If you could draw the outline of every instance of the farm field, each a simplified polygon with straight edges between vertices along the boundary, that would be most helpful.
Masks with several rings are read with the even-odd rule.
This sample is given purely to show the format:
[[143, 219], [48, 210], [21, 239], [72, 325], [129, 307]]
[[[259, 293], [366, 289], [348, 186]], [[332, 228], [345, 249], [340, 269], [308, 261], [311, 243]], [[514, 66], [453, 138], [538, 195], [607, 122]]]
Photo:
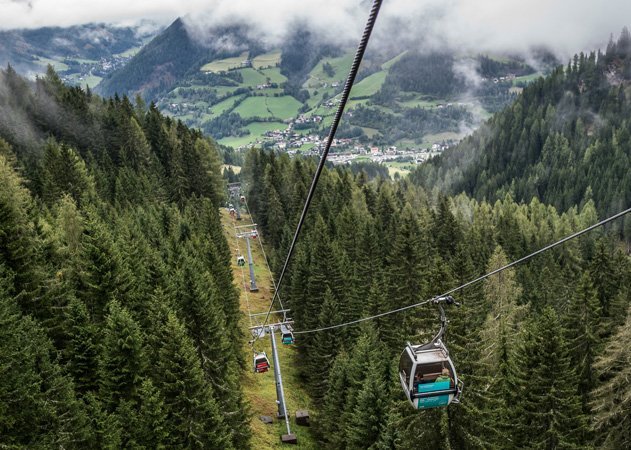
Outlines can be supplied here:
[[204, 72], [213, 72], [217, 73], [222, 72], [241, 67], [241, 63], [248, 58], [248, 52], [243, 52], [240, 56], [213, 61], [202, 66], [200, 70]]
[[255, 57], [252, 61], [252, 65], [254, 69], [262, 69], [270, 67], [274, 67], [280, 63], [281, 57], [281, 50], [266, 53]]
[[381, 71], [373, 74], [369, 76], [362, 80], [354, 86], [351, 91], [350, 98], [366, 97], [371, 96], [375, 94], [380, 90], [382, 86], [385, 81], [387, 73], [386, 71]]

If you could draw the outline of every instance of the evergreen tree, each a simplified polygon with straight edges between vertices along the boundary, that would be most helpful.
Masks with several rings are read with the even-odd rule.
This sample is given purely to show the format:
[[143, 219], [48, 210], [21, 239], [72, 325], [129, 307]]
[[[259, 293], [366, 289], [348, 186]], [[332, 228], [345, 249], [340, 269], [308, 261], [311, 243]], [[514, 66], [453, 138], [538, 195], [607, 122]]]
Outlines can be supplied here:
[[534, 448], [571, 448], [581, 446], [587, 442], [587, 423], [581, 410], [580, 397], [578, 390], [578, 380], [571, 366], [569, 350], [565, 341], [561, 322], [552, 308], [547, 307], [537, 319], [532, 321], [526, 329], [523, 341], [518, 349], [516, 359], [517, 364], [516, 379], [516, 402], [514, 413], [516, 423], [513, 441], [518, 445], [527, 445]]
[[596, 434], [596, 443], [598, 447], [607, 449], [626, 448], [631, 442], [631, 389], [628, 381], [631, 376], [631, 305], [627, 309], [626, 321], [608, 341], [604, 351], [596, 360], [594, 367], [599, 383], [598, 387], [593, 390], [590, 405], [593, 415], [592, 427]]
[[121, 401], [139, 401], [138, 393], [146, 368], [147, 363], [143, 348], [143, 339], [140, 328], [132, 318], [127, 310], [121, 307], [116, 301], [112, 301], [109, 306], [109, 313], [106, 320], [99, 360], [100, 397], [105, 402], [105, 406], [111, 410]]
[[204, 381], [204, 374], [194, 348], [193, 343], [187, 335], [184, 327], [174, 314], [170, 313], [160, 335], [162, 346], [159, 351], [155, 369], [156, 385], [164, 397], [164, 405], [167, 416], [166, 424], [166, 432], [169, 438], [168, 446], [199, 448], [232, 448], [229, 441], [229, 434], [209, 384]]
[[580, 280], [575, 293], [569, 304], [566, 319], [567, 340], [571, 353], [571, 361], [578, 378], [578, 385], [583, 401], [583, 408], [587, 413], [587, 396], [595, 381], [592, 368], [598, 348], [599, 342], [598, 330], [599, 326], [600, 308], [596, 291], [591, 280], [589, 272], [585, 272]]

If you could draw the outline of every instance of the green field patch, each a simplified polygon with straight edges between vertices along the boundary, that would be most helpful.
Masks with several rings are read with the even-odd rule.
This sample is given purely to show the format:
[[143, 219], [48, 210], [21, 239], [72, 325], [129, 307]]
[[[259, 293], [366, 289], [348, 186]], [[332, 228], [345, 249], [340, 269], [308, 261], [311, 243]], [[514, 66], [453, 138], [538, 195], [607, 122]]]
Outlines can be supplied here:
[[285, 120], [297, 116], [299, 110], [303, 105], [293, 97], [289, 96], [283, 96], [281, 97], [267, 97], [266, 100], [267, 105], [273, 116]]
[[[337, 58], [324, 58], [311, 72], [304, 86], [308, 88], [320, 88], [322, 83], [326, 83], [330, 85], [330, 83], [336, 81], [342, 84], [346, 78], [351, 67], [354, 56], [352, 53], [349, 53]], [[332, 66], [334, 73], [331, 78], [324, 70], [323, 67], [326, 62]]]
[[[360, 105], [365, 105], [371, 100], [369, 99], [363, 99], [359, 100], [350, 100], [347, 102], [346, 109], [347, 111], [352, 109]], [[333, 110], [337, 110], [337, 105], [334, 107], [336, 108], [332, 108]]]
[[370, 75], [355, 85], [353, 87], [350, 94], [351, 99], [359, 97], [366, 97], [371, 96], [375, 94], [380, 90], [382, 86], [385, 81], [387, 73], [386, 71], [381, 71]]
[[407, 50], [388, 61], [383, 64], [382, 65], [381, 67], [386, 70], [389, 70], [392, 65], [393, 65], [401, 59], [407, 52]]
[[220, 143], [220, 144], [236, 148], [250, 144], [256, 141], [256, 138], [249, 135], [246, 136], [238, 137], [231, 136], [221, 139], [216, 142]]
[[287, 77], [286, 77], [280, 73], [280, 68], [276, 67], [272, 68], [271, 68], [260, 70], [260, 72], [267, 78], [269, 78], [270, 82], [275, 83], [283, 83], [287, 81]]
[[516, 77], [513, 81], [513, 85], [515, 85], [520, 82], [525, 83], [529, 83], [534, 81], [543, 76], [541, 73], [533, 73], [535, 74], [525, 75], [527, 76]]
[[47, 67], [48, 65], [52, 65], [56, 72], [60, 72], [65, 71], [69, 69], [68, 65], [60, 61], [51, 59], [50, 58], [38, 57], [36, 63], [44, 67]]
[[372, 138], [376, 135], [379, 134], [379, 130], [374, 128], [365, 127], [361, 127], [364, 132], [368, 138]]
[[97, 76], [82, 76], [79, 74], [75, 74], [68, 76], [68, 79], [72, 81], [78, 85], [82, 87], [89, 86], [87, 87], [93, 88], [98, 85], [102, 78]]
[[261, 69], [271, 67], [275, 67], [280, 63], [281, 59], [281, 51], [279, 50], [257, 56], [252, 60], [252, 66], [256, 69]]
[[449, 132], [426, 135], [423, 138], [423, 145], [429, 146], [436, 143], [440, 143], [444, 141], [453, 140], [461, 140], [465, 135], [461, 133]]
[[227, 99], [214, 105], [210, 109], [210, 113], [214, 116], [218, 116], [222, 114], [227, 111], [232, 110], [234, 107], [235, 102], [236, 102], [244, 97], [244, 95], [231, 97]]
[[416, 107], [429, 108], [437, 106], [437, 105], [447, 103], [443, 100], [428, 99], [421, 94], [417, 94], [412, 98], [402, 101], [396, 101], [401, 106], [407, 108], [414, 108]]
[[132, 57], [136, 55], [142, 48], [144, 46], [138, 46], [129, 49], [124, 52], [117, 54], [114, 56], [125, 57]]
[[288, 127], [285, 123], [279, 122], [254, 122], [244, 127], [249, 130], [252, 136], [263, 136], [266, 132], [270, 131], [279, 130], [284, 130]]
[[410, 170], [392, 166], [391, 167], [389, 163], [385, 163], [388, 168], [388, 172], [391, 178], [395, 178], [396, 173], [397, 174], [402, 178], [406, 176], [410, 173]]
[[256, 88], [257, 85], [262, 85], [266, 83], [266, 78], [263, 74], [256, 70], [252, 68], [244, 68], [237, 71], [242, 74], [243, 80], [242, 85], [246, 87], [251, 87]]
[[213, 72], [217, 73], [226, 71], [242, 67], [242, 62], [248, 58], [248, 52], [246, 51], [239, 56], [218, 60], [212, 61], [202, 66], [200, 70], [204, 72]]
[[238, 89], [238, 87], [230, 86], [214, 86], [213, 88], [215, 91], [218, 97], [222, 97], [227, 95], [231, 95], [235, 92], [234, 91]]
[[240, 114], [242, 118], [258, 117], [265, 118], [272, 117], [272, 113], [268, 109], [267, 102], [266, 104], [267, 97], [255, 96], [257, 97], [249, 97], [242, 102], [233, 112]]

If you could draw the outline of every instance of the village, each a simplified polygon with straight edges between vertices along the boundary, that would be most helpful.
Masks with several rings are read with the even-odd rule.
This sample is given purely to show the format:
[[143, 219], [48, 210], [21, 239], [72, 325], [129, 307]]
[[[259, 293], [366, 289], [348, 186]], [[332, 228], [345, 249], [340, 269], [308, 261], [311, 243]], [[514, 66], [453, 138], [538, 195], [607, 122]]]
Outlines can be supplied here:
[[[435, 143], [428, 147], [400, 148], [394, 145], [382, 146], [360, 144], [356, 138], [335, 138], [331, 143], [331, 149], [327, 160], [334, 164], [349, 164], [357, 160], [369, 160], [376, 163], [383, 163], [391, 161], [405, 161], [411, 164], [419, 164], [441, 153], [451, 146], [455, 145], [458, 141], [452, 140], [439, 143]], [[319, 156], [326, 145], [326, 139], [316, 134], [305, 134], [296, 129], [296, 124], [315, 123], [321, 123], [323, 118], [319, 116], [306, 117], [302, 114], [294, 121], [289, 121], [287, 128], [270, 131], [266, 132], [262, 139], [258, 139], [253, 143], [237, 148], [243, 150], [254, 147], [260, 147], [274, 149], [286, 153], [291, 156], [299, 155], [306, 156]]]

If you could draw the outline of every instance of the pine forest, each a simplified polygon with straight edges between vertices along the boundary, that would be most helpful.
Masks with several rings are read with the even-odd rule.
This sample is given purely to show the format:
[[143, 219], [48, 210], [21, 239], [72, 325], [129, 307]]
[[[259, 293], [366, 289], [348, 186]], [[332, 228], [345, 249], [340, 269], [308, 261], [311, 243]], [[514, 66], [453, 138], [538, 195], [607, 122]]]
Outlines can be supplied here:
[[[298, 448], [349, 449], [631, 449], [631, 214], [452, 294], [460, 306], [444, 305], [449, 324], [444, 338], [464, 388], [459, 405], [423, 410], [412, 408], [401, 389], [399, 361], [406, 343], [427, 343], [440, 327], [439, 310], [431, 303], [352, 325], [302, 334], [423, 302], [503, 266], [631, 206], [631, 34], [626, 30], [603, 52], [583, 54], [527, 86], [519, 97], [458, 145], [417, 168], [409, 177], [392, 180], [373, 168], [354, 170], [343, 165], [325, 166], [279, 295], [290, 312], [296, 334], [291, 363], [283, 361], [288, 387], [299, 386], [309, 397], [311, 427]], [[237, 279], [228, 218], [228, 182], [240, 182], [275, 277], [281, 273], [318, 161], [255, 148], [241, 153], [217, 145], [211, 137], [159, 112], [155, 104], [121, 95], [103, 99], [88, 88], [66, 86], [51, 66], [46, 74], [29, 81], [8, 65], [0, 74], [0, 448], [142, 448], [257, 449], [258, 417], [245, 389], [253, 368], [242, 283]], [[222, 169], [223, 164], [242, 165], [241, 173]]]

